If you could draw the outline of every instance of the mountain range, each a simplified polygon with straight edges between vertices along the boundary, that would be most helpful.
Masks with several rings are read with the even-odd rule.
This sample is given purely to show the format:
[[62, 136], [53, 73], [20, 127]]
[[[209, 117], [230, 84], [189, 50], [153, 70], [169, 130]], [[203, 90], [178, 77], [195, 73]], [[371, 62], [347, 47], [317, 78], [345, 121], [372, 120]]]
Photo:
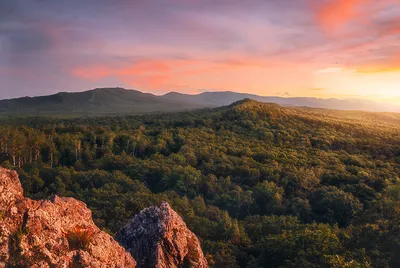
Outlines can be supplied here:
[[211, 108], [228, 105], [234, 102], [244, 99], [251, 99], [262, 102], [275, 103], [284, 106], [302, 106], [314, 108], [323, 108], [341, 110], [359, 110], [383, 112], [400, 112], [400, 106], [391, 105], [378, 103], [373, 101], [361, 99], [325, 99], [302, 97], [293, 97], [289, 98], [261, 96], [252, 94], [232, 92], [228, 91], [220, 92], [206, 92], [194, 95], [172, 92], [160, 96], [139, 91], [120, 88], [99, 88], [82, 92], [72, 93], [62, 92], [52, 95], [35, 97], [27, 97], [12, 99], [0, 100], [0, 115], [90, 115], [135, 114], [139, 114], [157, 112], [172, 112], [197, 109], [202, 108]]

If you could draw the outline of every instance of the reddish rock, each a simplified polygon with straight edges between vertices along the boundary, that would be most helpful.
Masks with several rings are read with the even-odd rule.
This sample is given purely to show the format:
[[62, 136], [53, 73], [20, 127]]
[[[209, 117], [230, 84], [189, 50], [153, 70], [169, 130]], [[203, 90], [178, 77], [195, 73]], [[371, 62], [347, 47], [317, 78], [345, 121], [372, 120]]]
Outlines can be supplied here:
[[[0, 267], [93, 267], [135, 267], [135, 262], [131, 255], [110, 236], [98, 228], [92, 220], [91, 212], [84, 203], [71, 198], [62, 198], [55, 196], [49, 200], [36, 201], [23, 197], [23, 191], [16, 172], [10, 171], [0, 167]], [[80, 235], [78, 241], [86, 240], [84, 244], [71, 245], [76, 242], [70, 238], [75, 234]]]
[[175, 268], [173, 267], [189, 267], [200, 268], [209, 267], [201, 249], [199, 239], [188, 228], [180, 216], [170, 207], [168, 203], [164, 202], [160, 207], [154, 207], [146, 208], [137, 215], [118, 233], [116, 238], [125, 248], [129, 250], [137, 262], [137, 267]]
[[98, 228], [93, 222], [91, 212], [84, 203], [71, 198], [62, 198], [55, 196], [48, 200], [36, 201], [23, 197], [23, 191], [16, 172], [0, 168], [0, 268], [7, 267], [105, 267], [135, 267], [136, 263], [132, 256], [138, 261], [138, 267], [153, 267], [160, 268], [189, 267], [200, 268], [209, 267], [201, 249], [199, 240], [188, 228], [180, 216], [165, 202], [159, 207], [153, 207], [145, 209], [133, 218], [119, 233], [117, 237], [121, 244], [129, 250], [130, 254], [123, 248], [110, 236]]

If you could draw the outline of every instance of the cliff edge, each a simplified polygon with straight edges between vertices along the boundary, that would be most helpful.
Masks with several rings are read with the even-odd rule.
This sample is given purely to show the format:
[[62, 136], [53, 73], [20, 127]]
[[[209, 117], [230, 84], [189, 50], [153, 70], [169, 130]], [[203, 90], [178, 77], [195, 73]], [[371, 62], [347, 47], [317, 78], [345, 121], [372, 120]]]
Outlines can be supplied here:
[[180, 216], [164, 201], [160, 207], [152, 207], [144, 209], [129, 222], [117, 235], [118, 244], [112, 237], [98, 228], [93, 222], [91, 212], [84, 203], [72, 198], [62, 198], [55, 195], [48, 200], [35, 201], [24, 197], [22, 188], [17, 173], [0, 167], [0, 268], [11, 267], [54, 267], [73, 268], [87, 267], [100, 268], [145, 267], [166, 268], [183, 267], [204, 268], [209, 267], [202, 251], [199, 239], [188, 228]]
[[127, 251], [123, 248], [109, 235], [99, 229], [93, 222], [91, 212], [84, 203], [71, 198], [62, 198], [55, 196], [48, 200], [35, 201], [23, 196], [23, 191], [17, 173], [0, 167], [0, 267], [105, 267], [136, 267], [135, 261]]

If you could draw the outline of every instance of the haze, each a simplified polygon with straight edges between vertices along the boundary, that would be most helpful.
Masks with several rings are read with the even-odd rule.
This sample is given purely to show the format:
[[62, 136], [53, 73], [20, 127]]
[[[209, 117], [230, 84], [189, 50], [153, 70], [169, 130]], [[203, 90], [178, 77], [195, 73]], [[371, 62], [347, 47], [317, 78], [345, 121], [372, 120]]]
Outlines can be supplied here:
[[365, 98], [396, 103], [400, 103], [400, 0], [335, 0], [327, 1], [305, 0], [211, 0], [121, 0], [107, 1], [103, 0], [33, 1], [14, 0], [0, 2], [0, 99], [24, 96], [35, 96], [64, 91], [81, 91], [96, 87], [119, 86], [159, 94], [171, 91], [190, 93], [213, 90], [229, 90], [263, 95], [351, 98]]

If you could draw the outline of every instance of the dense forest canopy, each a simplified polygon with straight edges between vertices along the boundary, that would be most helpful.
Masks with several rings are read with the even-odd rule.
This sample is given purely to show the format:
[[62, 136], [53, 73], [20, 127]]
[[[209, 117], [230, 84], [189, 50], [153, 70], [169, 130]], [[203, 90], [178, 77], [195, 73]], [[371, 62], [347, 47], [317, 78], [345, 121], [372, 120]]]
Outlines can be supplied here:
[[3, 166], [17, 169], [26, 194], [32, 198], [43, 198], [54, 194], [78, 198], [88, 204], [98, 225], [113, 234], [134, 215], [144, 208], [166, 200], [181, 214], [189, 227], [200, 239], [210, 264], [215, 267], [400, 267], [400, 120], [400, 114], [352, 112], [302, 108], [284, 108], [277, 105], [244, 100], [226, 107], [188, 112], [139, 116], [101, 117], [67, 119], [35, 118], [8, 118], [3, 120], [0, 129], [0, 161]]

